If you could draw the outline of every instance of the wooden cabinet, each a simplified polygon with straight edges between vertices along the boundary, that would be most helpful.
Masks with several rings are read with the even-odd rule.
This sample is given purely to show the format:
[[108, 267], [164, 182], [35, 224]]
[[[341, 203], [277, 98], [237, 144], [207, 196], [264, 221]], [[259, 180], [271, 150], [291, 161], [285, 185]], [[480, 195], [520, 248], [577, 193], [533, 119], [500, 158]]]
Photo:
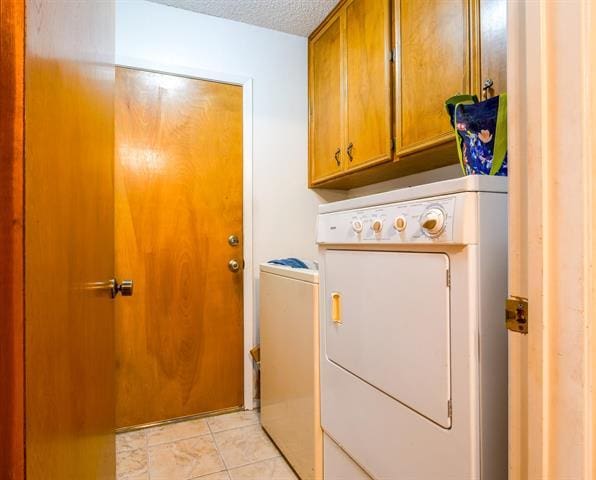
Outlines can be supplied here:
[[445, 100], [458, 93], [472, 93], [481, 97], [483, 83], [489, 79], [493, 82], [487, 93], [491, 96], [505, 92], [506, 87], [506, 0], [345, 0], [339, 4], [326, 20], [311, 36], [309, 42], [310, 154], [310, 183], [311, 187], [349, 188], [420, 172], [458, 162], [453, 130], [444, 106]]
[[348, 158], [347, 169], [355, 169], [391, 159], [392, 154], [391, 135], [391, 55], [390, 6], [387, 0], [354, 0], [346, 5], [345, 13], [346, 21], [345, 43], [346, 47], [346, 132], [345, 147]]
[[341, 149], [343, 140], [342, 129], [342, 94], [341, 55], [340, 44], [341, 18], [338, 16], [329, 23], [317, 38], [310, 46], [310, 65], [309, 69], [310, 87], [310, 141], [311, 176], [315, 179], [324, 180], [341, 172]]
[[396, 24], [396, 41], [397, 53], [400, 63], [396, 77], [396, 155], [401, 156], [420, 151], [452, 139], [453, 133], [444, 105], [445, 100], [456, 93], [462, 93], [471, 91], [471, 75], [469, 55], [469, 0], [440, 1], [434, 0], [397, 0], [395, 4]]
[[507, 41], [507, 30], [506, 26], [507, 10], [507, 4], [506, 0], [480, 0], [479, 3], [480, 10], [479, 15], [480, 26], [479, 61], [479, 70], [480, 68], [479, 84], [475, 86], [477, 92], [481, 92], [482, 84], [489, 79], [493, 85], [488, 91], [489, 96], [497, 95], [506, 92], [506, 85], [507, 77], [506, 73]]
[[309, 47], [310, 131], [310, 185], [314, 186], [330, 181], [349, 173], [378, 164], [392, 161], [391, 52], [391, 21], [389, 0], [351, 0], [341, 4], [311, 37]]

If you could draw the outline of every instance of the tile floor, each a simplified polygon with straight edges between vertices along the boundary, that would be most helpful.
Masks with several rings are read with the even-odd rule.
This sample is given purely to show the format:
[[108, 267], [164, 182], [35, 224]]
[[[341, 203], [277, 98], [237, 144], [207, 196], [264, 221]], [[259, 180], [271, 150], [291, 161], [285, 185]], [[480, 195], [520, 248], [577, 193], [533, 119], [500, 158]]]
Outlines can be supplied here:
[[117, 435], [116, 440], [117, 462], [117, 480], [188, 480], [192, 479], [213, 480], [297, 480], [296, 476], [284, 460], [280, 453], [261, 428], [257, 411], [243, 411], [200, 419], [190, 420], [163, 426], [153, 427]]

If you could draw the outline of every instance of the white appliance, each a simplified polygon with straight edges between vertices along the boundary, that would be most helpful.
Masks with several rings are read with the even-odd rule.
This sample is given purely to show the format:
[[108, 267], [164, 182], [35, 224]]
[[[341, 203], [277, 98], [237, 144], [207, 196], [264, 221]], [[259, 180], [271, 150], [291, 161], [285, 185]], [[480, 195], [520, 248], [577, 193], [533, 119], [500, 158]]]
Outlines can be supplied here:
[[504, 322], [504, 304], [506, 296], [507, 235], [507, 179], [501, 177], [471, 176], [319, 206], [317, 239], [321, 250], [321, 417], [325, 437], [324, 460], [325, 480], [367, 478], [395, 480], [504, 480], [507, 476], [507, 337]]
[[320, 423], [319, 354], [319, 314], [318, 293], [319, 273], [315, 270], [290, 268], [262, 263], [260, 271], [261, 423], [291, 465], [303, 480], [321, 480], [323, 473], [323, 438]]

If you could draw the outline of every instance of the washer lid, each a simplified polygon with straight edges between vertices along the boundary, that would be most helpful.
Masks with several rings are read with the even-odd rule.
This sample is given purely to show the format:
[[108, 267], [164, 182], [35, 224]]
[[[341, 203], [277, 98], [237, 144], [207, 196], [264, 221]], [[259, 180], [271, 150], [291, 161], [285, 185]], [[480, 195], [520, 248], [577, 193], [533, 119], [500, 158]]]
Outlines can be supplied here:
[[319, 284], [319, 274], [318, 270], [298, 268], [296, 268], [266, 263], [262, 263], [260, 266], [260, 271], [263, 272], [303, 281], [315, 284]]

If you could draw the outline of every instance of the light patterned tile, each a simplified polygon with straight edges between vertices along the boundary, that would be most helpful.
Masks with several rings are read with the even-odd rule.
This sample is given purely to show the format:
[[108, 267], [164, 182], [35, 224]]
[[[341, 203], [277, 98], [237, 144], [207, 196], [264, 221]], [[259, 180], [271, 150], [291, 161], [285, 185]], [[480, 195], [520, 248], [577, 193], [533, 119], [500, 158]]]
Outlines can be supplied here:
[[149, 472], [144, 472], [144, 473], [136, 475], [132, 475], [119, 478], [119, 480], [150, 480]]
[[271, 459], [237, 468], [229, 471], [232, 480], [298, 480], [298, 478], [282, 457], [279, 457]]
[[219, 472], [199, 477], [198, 478], [192, 480], [230, 480], [230, 477], [227, 471], [221, 471], [223, 472]]
[[259, 414], [257, 410], [249, 410], [245, 411], [242, 411], [221, 415], [210, 417], [207, 420], [210, 429], [214, 433], [226, 430], [254, 425], [259, 423]]
[[259, 425], [255, 425], [246, 427], [223, 431], [213, 434], [220, 452], [228, 468], [232, 468], [241, 466], [272, 458], [280, 455], [278, 451], [263, 431]]
[[149, 446], [181, 440], [207, 434], [211, 433], [210, 432], [205, 419], [197, 419], [193, 420], [183, 421], [166, 425], [154, 427], [147, 429], [147, 441]]
[[128, 450], [117, 452], [116, 466], [118, 479], [135, 479], [146, 478], [148, 470], [148, 463], [147, 450], [144, 448], [140, 448], [135, 450]]
[[149, 447], [149, 460], [151, 480], [185, 480], [221, 471], [226, 469], [211, 435], [205, 435]]
[[144, 429], [142, 430], [133, 431], [125, 433], [120, 433], [116, 435], [116, 451], [121, 452], [129, 450], [133, 450], [146, 447], [146, 430]]

